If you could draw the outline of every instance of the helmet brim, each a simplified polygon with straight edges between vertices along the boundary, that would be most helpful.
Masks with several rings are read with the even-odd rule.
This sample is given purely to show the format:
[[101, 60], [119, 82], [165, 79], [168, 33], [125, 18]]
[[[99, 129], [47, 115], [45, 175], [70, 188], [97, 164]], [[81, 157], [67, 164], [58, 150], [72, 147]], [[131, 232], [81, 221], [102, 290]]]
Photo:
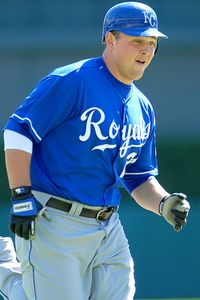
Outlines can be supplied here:
[[146, 30], [143, 29], [145, 28], [115, 28], [115, 30], [123, 33], [130, 36], [134, 36], [149, 37], [154, 37], [163, 38], [167, 39], [169, 37], [159, 31], [155, 28], [149, 28]]

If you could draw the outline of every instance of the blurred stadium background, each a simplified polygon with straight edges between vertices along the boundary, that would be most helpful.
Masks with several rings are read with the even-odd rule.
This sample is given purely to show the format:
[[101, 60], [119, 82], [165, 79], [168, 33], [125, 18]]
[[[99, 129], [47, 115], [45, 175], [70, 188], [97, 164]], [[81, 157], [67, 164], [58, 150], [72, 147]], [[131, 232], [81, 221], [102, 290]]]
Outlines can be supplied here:
[[[154, 61], [140, 81], [136, 83], [149, 98], [153, 104], [157, 117], [157, 145], [160, 174], [158, 178], [163, 185], [171, 192], [181, 191], [187, 193], [191, 202], [191, 212], [187, 227], [181, 232], [177, 234], [163, 219], [138, 207], [126, 193], [122, 190], [122, 204], [120, 210], [121, 218], [130, 243], [130, 248], [135, 260], [135, 274], [137, 285], [136, 299], [146, 298], [195, 298], [200, 297], [200, 237], [198, 225], [200, 209], [200, 190], [199, 181], [200, 159], [200, 120], [199, 116], [200, 108], [199, 83], [200, 53], [200, 1], [194, 0], [146, 0], [145, 3], [153, 7], [158, 14], [160, 29], [169, 36], [169, 40], [162, 40]], [[101, 55], [103, 48], [101, 41], [101, 32], [103, 17], [108, 8], [121, 1], [105, 0], [78, 0], [74, 1], [58, 0], [19, 0], [17, 1], [0, 1], [0, 45], [1, 113], [0, 124], [2, 128], [9, 116], [41, 78], [56, 67], [84, 58]], [[2, 131], [0, 146], [0, 192], [1, 214], [0, 223], [2, 235], [8, 235], [9, 193], [4, 163]]]

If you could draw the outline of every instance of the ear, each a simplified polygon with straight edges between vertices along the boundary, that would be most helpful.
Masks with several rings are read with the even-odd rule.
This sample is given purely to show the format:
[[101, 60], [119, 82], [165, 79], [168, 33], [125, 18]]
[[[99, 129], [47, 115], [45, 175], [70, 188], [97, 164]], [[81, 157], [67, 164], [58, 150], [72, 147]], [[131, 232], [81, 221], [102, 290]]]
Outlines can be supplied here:
[[115, 46], [115, 37], [111, 32], [107, 32], [105, 36], [105, 41], [106, 47], [111, 47]]

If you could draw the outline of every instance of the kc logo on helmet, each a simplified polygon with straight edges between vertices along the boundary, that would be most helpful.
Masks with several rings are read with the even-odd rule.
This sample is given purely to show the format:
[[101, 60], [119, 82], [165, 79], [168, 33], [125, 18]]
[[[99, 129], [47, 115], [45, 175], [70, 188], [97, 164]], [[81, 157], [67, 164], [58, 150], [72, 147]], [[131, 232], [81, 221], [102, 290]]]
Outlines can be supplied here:
[[150, 27], [155, 27], [156, 23], [155, 16], [152, 14], [146, 11], [143, 11], [144, 17], [144, 23], [148, 23], [152, 26]]

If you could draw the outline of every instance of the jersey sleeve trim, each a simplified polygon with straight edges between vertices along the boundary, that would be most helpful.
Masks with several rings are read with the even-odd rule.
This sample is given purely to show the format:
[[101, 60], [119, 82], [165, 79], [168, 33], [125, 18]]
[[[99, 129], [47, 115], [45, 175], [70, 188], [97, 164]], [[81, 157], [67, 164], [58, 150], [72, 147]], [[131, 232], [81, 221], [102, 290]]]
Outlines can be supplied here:
[[153, 174], [157, 174], [158, 173], [158, 169], [156, 167], [156, 169], [148, 171], [142, 172], [126, 172], [125, 175], [138, 175]]
[[25, 122], [26, 124], [27, 122], [30, 127], [34, 135], [38, 141], [41, 141], [42, 139], [34, 128], [32, 124], [32, 121], [28, 118], [27, 117], [23, 118], [16, 114], [12, 114], [11, 118], [12, 118], [20, 120], [21, 123]]

